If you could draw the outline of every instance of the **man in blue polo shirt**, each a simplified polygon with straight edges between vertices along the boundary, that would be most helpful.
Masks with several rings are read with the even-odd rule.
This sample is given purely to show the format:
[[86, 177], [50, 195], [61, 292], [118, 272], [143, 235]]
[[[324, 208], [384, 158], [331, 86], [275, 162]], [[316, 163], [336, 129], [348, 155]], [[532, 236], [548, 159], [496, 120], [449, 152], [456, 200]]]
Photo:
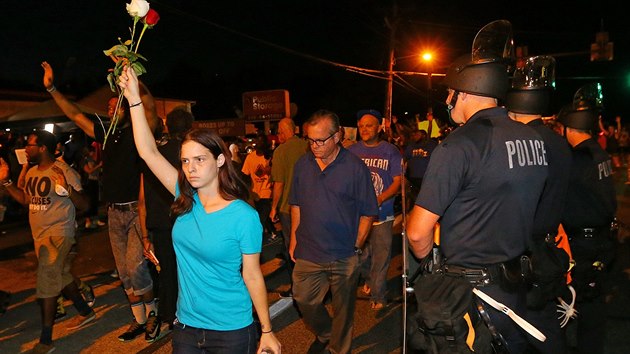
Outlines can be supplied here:
[[[293, 295], [306, 325], [317, 336], [308, 353], [322, 352], [326, 349], [335, 353], [350, 353], [358, 276], [359, 255], [369, 233], [373, 217], [378, 214], [377, 201], [369, 171], [363, 161], [340, 145], [339, 119], [335, 113], [323, 109], [312, 115], [305, 125], [308, 130], [308, 141], [311, 151], [302, 156], [295, 165], [289, 203], [291, 207], [291, 239], [289, 252], [295, 263], [293, 274]], [[322, 301], [329, 289], [332, 294], [332, 319]]]

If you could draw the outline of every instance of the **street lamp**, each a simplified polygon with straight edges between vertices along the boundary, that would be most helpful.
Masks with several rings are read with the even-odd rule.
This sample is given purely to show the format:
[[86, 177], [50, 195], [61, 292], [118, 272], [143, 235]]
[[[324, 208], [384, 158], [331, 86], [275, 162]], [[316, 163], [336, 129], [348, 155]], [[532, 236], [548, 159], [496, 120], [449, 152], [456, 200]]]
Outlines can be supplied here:
[[424, 61], [427, 65], [427, 114], [433, 114], [431, 98], [432, 92], [432, 83], [431, 79], [432, 75], [432, 67], [431, 63], [433, 58], [433, 56], [431, 52], [425, 52], [421, 54], [422, 61]]

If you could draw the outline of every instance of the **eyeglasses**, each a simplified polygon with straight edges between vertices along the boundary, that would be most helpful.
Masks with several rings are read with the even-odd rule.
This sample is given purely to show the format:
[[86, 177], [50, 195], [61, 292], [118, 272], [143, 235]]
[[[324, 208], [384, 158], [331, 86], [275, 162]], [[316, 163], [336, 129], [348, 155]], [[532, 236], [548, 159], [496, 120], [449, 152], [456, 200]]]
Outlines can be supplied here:
[[313, 145], [322, 146], [331, 138], [337, 133], [335, 132], [336, 133], [332, 133], [331, 135], [324, 139], [317, 139], [315, 140], [307, 137], [306, 139], [309, 145]]

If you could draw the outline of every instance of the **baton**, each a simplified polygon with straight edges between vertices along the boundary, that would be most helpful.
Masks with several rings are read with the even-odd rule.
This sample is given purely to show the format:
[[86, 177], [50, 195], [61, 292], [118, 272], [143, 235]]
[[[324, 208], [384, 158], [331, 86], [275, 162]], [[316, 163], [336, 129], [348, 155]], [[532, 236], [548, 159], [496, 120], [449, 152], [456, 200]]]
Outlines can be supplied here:
[[545, 335], [532, 325], [524, 319], [519, 316], [513, 311], [508, 307], [501, 303], [495, 300], [491, 297], [475, 287], [472, 292], [485, 302], [497, 310], [505, 314], [509, 317], [518, 325], [530, 334], [539, 341], [544, 342], [546, 339]]

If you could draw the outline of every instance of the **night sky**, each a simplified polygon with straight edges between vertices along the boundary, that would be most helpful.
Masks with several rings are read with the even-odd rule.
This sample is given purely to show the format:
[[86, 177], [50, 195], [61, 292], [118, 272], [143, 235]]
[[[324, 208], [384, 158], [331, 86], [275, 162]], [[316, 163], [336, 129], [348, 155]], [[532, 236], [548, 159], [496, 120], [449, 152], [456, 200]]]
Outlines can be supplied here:
[[[148, 71], [142, 78], [156, 96], [195, 100], [198, 104], [192, 109], [197, 119], [231, 118], [235, 116], [234, 107], [240, 107], [242, 92], [272, 89], [288, 89], [292, 101], [298, 105], [298, 122], [320, 107], [337, 111], [345, 124], [355, 124], [354, 111], [369, 107], [383, 110], [386, 84], [384, 80], [357, 74], [323, 62], [330, 61], [363, 68], [386, 70], [388, 61], [389, 31], [385, 19], [397, 23], [395, 70], [426, 71], [426, 67], [410, 56], [427, 47], [437, 48], [433, 71], [443, 73], [452, 60], [469, 51], [475, 35], [485, 24], [498, 19], [507, 19], [513, 24], [515, 44], [529, 46], [529, 55], [586, 52], [603, 24], [615, 46], [615, 59], [610, 62], [590, 62], [588, 54], [557, 56], [557, 83], [556, 108], [569, 102], [575, 90], [584, 84], [596, 81], [603, 83], [607, 119], [630, 112], [627, 78], [630, 74], [629, 47], [630, 29], [619, 1], [575, 1], [571, 3], [546, 1], [397, 1], [397, 16], [393, 16], [393, 2], [380, 0], [352, 1], [190, 1], [162, 0], [149, 2], [161, 15], [161, 21], [144, 35], [139, 51], [150, 60], [145, 65]], [[0, 41], [4, 49], [0, 59], [0, 89], [42, 90], [40, 61], [47, 60], [55, 67], [56, 84], [62, 91], [82, 97], [106, 83], [107, 69], [114, 65], [101, 51], [117, 44], [117, 37], [127, 39], [132, 21], [126, 12], [124, 0], [28, 0], [24, 1], [4, 1], [0, 13]], [[403, 77], [415, 90], [394, 85], [393, 113], [397, 114], [426, 112], [426, 76]], [[442, 99], [436, 88], [433, 98]], [[434, 87], [438, 87], [439, 79], [434, 78]]]

